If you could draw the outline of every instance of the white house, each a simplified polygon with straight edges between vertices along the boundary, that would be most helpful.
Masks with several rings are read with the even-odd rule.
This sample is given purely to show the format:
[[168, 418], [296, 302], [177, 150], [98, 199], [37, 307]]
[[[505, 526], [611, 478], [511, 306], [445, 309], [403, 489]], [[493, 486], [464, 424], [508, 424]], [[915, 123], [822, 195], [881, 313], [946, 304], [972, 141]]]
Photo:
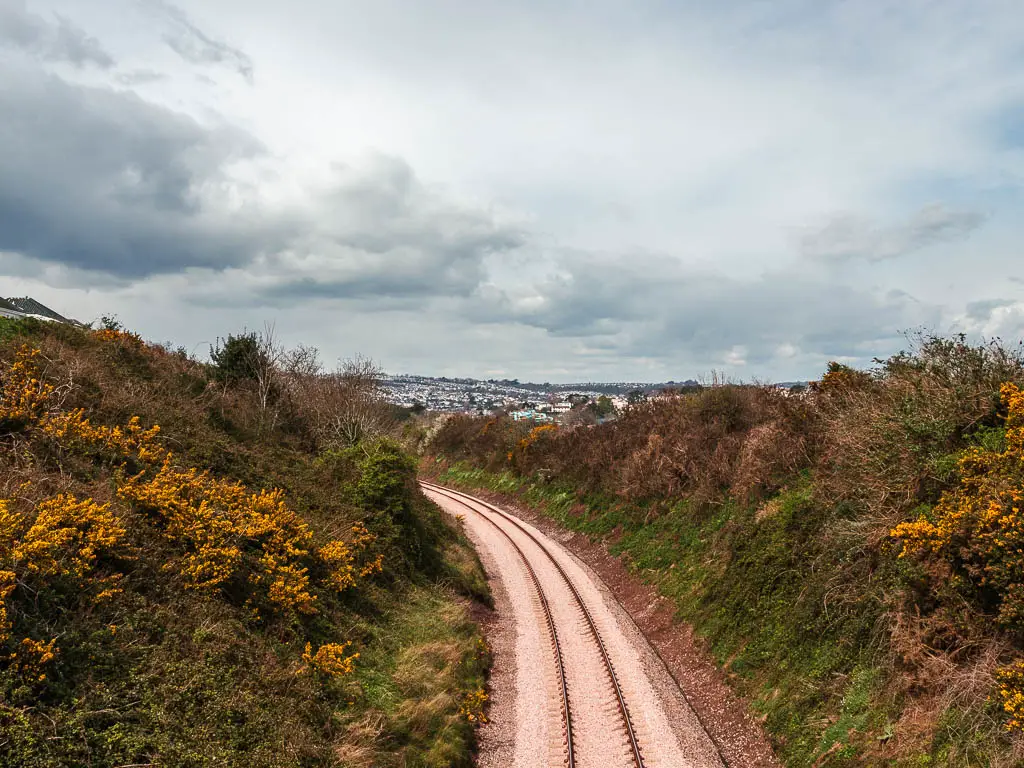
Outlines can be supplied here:
[[0, 299], [0, 317], [13, 318], [23, 318], [27, 317], [27, 314], [20, 311], [15, 307], [4, 299]]
[[79, 324], [63, 316], [37, 301], [29, 297], [21, 297], [19, 298], [0, 298], [0, 317], [20, 319], [27, 318], [34, 318], [49, 322], [59, 322], [69, 324]]

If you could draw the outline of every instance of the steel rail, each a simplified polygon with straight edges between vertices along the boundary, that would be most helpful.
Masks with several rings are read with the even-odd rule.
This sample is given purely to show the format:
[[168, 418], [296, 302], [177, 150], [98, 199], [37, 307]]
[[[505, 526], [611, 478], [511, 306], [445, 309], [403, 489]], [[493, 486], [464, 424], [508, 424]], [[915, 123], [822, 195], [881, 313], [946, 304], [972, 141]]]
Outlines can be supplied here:
[[455, 501], [476, 514], [492, 526], [507, 539], [519, 556], [535, 588], [542, 606], [555, 656], [558, 680], [560, 690], [566, 755], [566, 765], [570, 768], [576, 768], [575, 755], [572, 731], [572, 721], [568, 695], [568, 689], [562, 652], [549, 603], [534, 569], [519, 544], [498, 524], [463, 500], [456, 498], [446, 489], [420, 482], [430, 490]]
[[[424, 487], [458, 502], [468, 508], [473, 509], [463, 498], [484, 507], [511, 523], [532, 540], [551, 562], [574, 597], [587, 623], [590, 633], [599, 649], [610, 681], [615, 692], [619, 710], [628, 737], [634, 763], [637, 768], [644, 768], [643, 758], [626, 702], [605, 645], [590, 612], [574, 584], [562, 566], [543, 543], [515, 517], [484, 501], [464, 493], [423, 481], [419, 481]], [[487, 516], [480, 515], [495, 525]], [[511, 540], [508, 534], [502, 531]], [[479, 510], [473, 510], [480, 514]]]

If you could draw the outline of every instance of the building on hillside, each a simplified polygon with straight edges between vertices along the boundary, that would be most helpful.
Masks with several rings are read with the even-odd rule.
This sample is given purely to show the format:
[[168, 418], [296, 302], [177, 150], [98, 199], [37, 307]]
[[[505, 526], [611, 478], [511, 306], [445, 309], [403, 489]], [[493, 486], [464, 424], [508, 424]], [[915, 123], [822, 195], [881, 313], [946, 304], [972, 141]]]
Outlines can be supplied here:
[[525, 410], [513, 411], [509, 414], [514, 421], [521, 421], [528, 420], [542, 422], [549, 422], [554, 420], [550, 414], [531, 409]]
[[47, 319], [67, 324], [74, 322], [58, 313], [34, 299], [30, 297], [10, 297], [6, 301], [20, 311], [29, 316], [33, 316], [42, 319]]
[[0, 298], [0, 317], [15, 318], [22, 318], [26, 316], [24, 313], [17, 309], [17, 307], [4, 299]]
[[81, 326], [82, 323], [63, 316], [34, 299], [30, 297], [13, 297], [5, 299], [0, 298], [0, 317], [19, 318], [34, 318], [50, 322], [56, 322]]

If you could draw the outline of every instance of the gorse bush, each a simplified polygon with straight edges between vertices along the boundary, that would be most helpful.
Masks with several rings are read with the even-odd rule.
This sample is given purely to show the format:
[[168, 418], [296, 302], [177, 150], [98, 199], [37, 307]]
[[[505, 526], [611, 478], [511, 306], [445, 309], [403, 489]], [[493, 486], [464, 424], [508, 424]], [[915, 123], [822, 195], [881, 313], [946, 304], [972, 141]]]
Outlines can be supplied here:
[[17, 350], [14, 362], [10, 366], [2, 380], [2, 389], [0, 389], [0, 432], [17, 432], [37, 422], [43, 416], [53, 390], [52, 385], [40, 379], [38, 367], [38, 358], [41, 352], [26, 345]]
[[[8, 601], [23, 596], [14, 592], [25, 588], [32, 595], [48, 589], [71, 589], [100, 602], [116, 592], [120, 575], [112, 572], [99, 577], [93, 573], [99, 561], [117, 550], [125, 535], [125, 527], [106, 504], [99, 504], [91, 499], [78, 499], [66, 493], [40, 501], [29, 511], [21, 511], [17, 502], [0, 498], [0, 595], [0, 641], [10, 641], [12, 630]], [[30, 639], [14, 637], [16, 643]], [[48, 646], [52, 657], [52, 637]]]
[[[478, 565], [415, 485], [414, 467], [398, 445], [387, 440], [388, 421], [366, 421], [357, 444], [329, 451], [317, 427], [341, 401], [299, 397], [304, 382], [320, 372], [286, 367], [279, 349], [255, 378], [220, 375], [217, 368], [150, 344], [117, 325], [93, 331], [31, 321], [0, 322], [0, 734], [0, 764], [26, 767], [168, 765], [307, 766], [369, 766], [468, 764], [474, 731], [459, 711], [459, 697], [482, 686], [486, 663], [469, 655], [478, 634], [457, 594], [480, 595]], [[419, 646], [443, 643], [460, 650], [427, 685], [405, 691], [393, 678], [402, 669], [396, 658]], [[414, 730], [397, 704], [429, 707], [437, 728]], [[371, 390], [348, 381], [346, 392], [369, 399]]]
[[4, 500], [0, 512], [3, 522], [4, 549], [10, 552], [10, 564], [26, 573], [46, 578], [59, 577], [72, 579], [80, 585], [85, 576], [90, 573], [99, 555], [113, 551], [124, 537], [124, 527], [111, 510], [109, 504], [98, 504], [91, 499], [78, 499], [66, 493], [38, 502], [31, 515], [19, 516], [10, 506], [10, 500]]
[[307, 642], [303, 656], [303, 660], [308, 664], [310, 669], [330, 677], [340, 677], [353, 672], [355, 663], [359, 656], [358, 652], [350, 655], [344, 655], [351, 643], [333, 644], [324, 644], [313, 654], [311, 644]]
[[827, 387], [819, 403], [826, 425], [823, 460], [816, 466], [822, 491], [835, 500], [854, 500], [877, 519], [875, 530], [882, 535], [919, 503], [934, 503], [954, 479], [957, 453], [983, 428], [997, 426], [1000, 412], [1000, 388], [1004, 382], [1020, 380], [1021, 364], [1015, 353], [996, 344], [970, 346], [962, 338], [948, 339], [927, 338], [919, 341], [915, 354], [902, 353], [883, 362], [870, 381], [859, 386]]
[[[174, 455], [158, 444], [159, 427], [144, 429], [135, 416], [123, 427], [93, 427], [80, 408], [68, 412], [50, 411], [52, 387], [40, 384], [39, 351], [22, 348], [4, 381], [0, 415], [9, 424], [18, 424], [23, 436], [55, 439], [61, 448], [101, 452], [120, 461], [114, 479], [117, 497], [156, 522], [163, 534], [183, 553], [165, 565], [181, 575], [185, 589], [214, 589], [246, 594], [246, 604], [257, 616], [260, 605], [287, 612], [316, 614], [318, 598], [309, 574], [315, 560], [326, 575], [323, 586], [345, 590], [382, 569], [382, 559], [370, 556], [376, 537], [361, 524], [353, 525], [353, 541], [328, 541], [316, 552], [310, 527], [287, 505], [284, 492], [278, 489], [250, 492], [241, 483], [224, 480], [192, 467], [176, 468]], [[19, 515], [10, 500], [0, 499], [0, 549], [15, 576], [61, 577], [82, 581], [101, 553], [112, 551], [124, 536], [125, 528], [106, 504], [62, 494], [37, 501], [29, 514]], [[135, 474], [127, 474], [128, 460], [143, 468]], [[379, 483], [384, 472], [373, 473], [374, 482]], [[388, 509], [398, 501], [388, 498]]]
[[166, 535], [173, 541], [183, 543], [189, 551], [177, 566], [189, 588], [203, 589], [218, 588], [245, 572], [250, 586], [260, 587], [270, 602], [281, 609], [315, 614], [316, 597], [310, 593], [308, 570], [302, 563], [309, 558], [312, 535], [309, 529], [286, 504], [280, 490], [250, 493], [240, 484], [218, 480], [193, 468], [174, 470], [169, 456], [160, 468], [147, 478], [145, 473], [130, 478], [117, 489], [119, 497], [131, 503], [134, 509], [158, 516]]
[[518, 441], [513, 449], [507, 455], [508, 463], [513, 466], [522, 465], [529, 466], [529, 459], [528, 455], [537, 443], [549, 437], [553, 437], [558, 427], [554, 424], [543, 424], [532, 428], [523, 438]]
[[891, 532], [901, 543], [900, 557], [912, 556], [940, 561], [945, 567], [934, 575], [954, 586], [963, 586], [964, 596], [974, 599], [994, 613], [1001, 625], [1024, 636], [1024, 448], [1024, 394], [1016, 384], [1008, 383], [1001, 388], [1002, 401], [1007, 411], [1002, 450], [976, 446], [963, 451], [958, 460], [959, 483], [943, 494], [934, 508], [916, 520], [899, 524]]

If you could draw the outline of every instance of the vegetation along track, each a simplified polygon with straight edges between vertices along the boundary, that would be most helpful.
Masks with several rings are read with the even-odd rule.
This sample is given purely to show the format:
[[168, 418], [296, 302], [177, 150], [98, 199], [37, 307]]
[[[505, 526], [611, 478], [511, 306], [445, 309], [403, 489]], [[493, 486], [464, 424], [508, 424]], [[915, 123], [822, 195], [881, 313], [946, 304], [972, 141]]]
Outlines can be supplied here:
[[[540, 537], [513, 516], [476, 498], [429, 483], [423, 482], [425, 489], [469, 511], [495, 529], [510, 543], [524, 565], [542, 606], [543, 616], [554, 652], [564, 739], [564, 763], [569, 766], [585, 766], [599, 763], [603, 766], [619, 765], [614, 749], [595, 748], [595, 729], [597, 743], [620, 737], [624, 747], [621, 764], [641, 768], [653, 768], [657, 765], [722, 765], [717, 759], [703, 760], [698, 754], [682, 761], [678, 743], [666, 730], [665, 724], [647, 722], [645, 732], [638, 728], [627, 704], [630, 695], [616, 671], [608, 645], [590, 606], [569, 572]], [[576, 678], [566, 672], [566, 660], [576, 665], [582, 656], [599, 658], [602, 673], [577, 674]], [[574, 729], [575, 715], [588, 706], [592, 711], [598, 702], [602, 726], [596, 730], [591, 716], [591, 728]], [[570, 604], [579, 619], [564, 626], [563, 637], [558, 633], [558, 617], [552, 614], [552, 604], [564, 613]], [[645, 697], [636, 690], [635, 697], [641, 701], [640, 716], [652, 721], [648, 709], [661, 709], [650, 704], [650, 696]], [[526, 551], [512, 538], [523, 535], [530, 543], [520, 539], [524, 545], [539, 552], [540, 560], [532, 563]], [[640, 745], [642, 734], [652, 733], [653, 749], [646, 759]], [[585, 641], [589, 646], [582, 654], [578, 645], [574, 651], [565, 647], [566, 638], [578, 644]], [[538, 576], [537, 569], [546, 570], [549, 580], [546, 585], [543, 576]], [[595, 689], [595, 682], [601, 678], [600, 688]], [[558, 589], [559, 580], [564, 585], [565, 591]], [[620, 647], [618, 659], [622, 660], [623, 651]], [[589, 750], [585, 748], [589, 736]]]

